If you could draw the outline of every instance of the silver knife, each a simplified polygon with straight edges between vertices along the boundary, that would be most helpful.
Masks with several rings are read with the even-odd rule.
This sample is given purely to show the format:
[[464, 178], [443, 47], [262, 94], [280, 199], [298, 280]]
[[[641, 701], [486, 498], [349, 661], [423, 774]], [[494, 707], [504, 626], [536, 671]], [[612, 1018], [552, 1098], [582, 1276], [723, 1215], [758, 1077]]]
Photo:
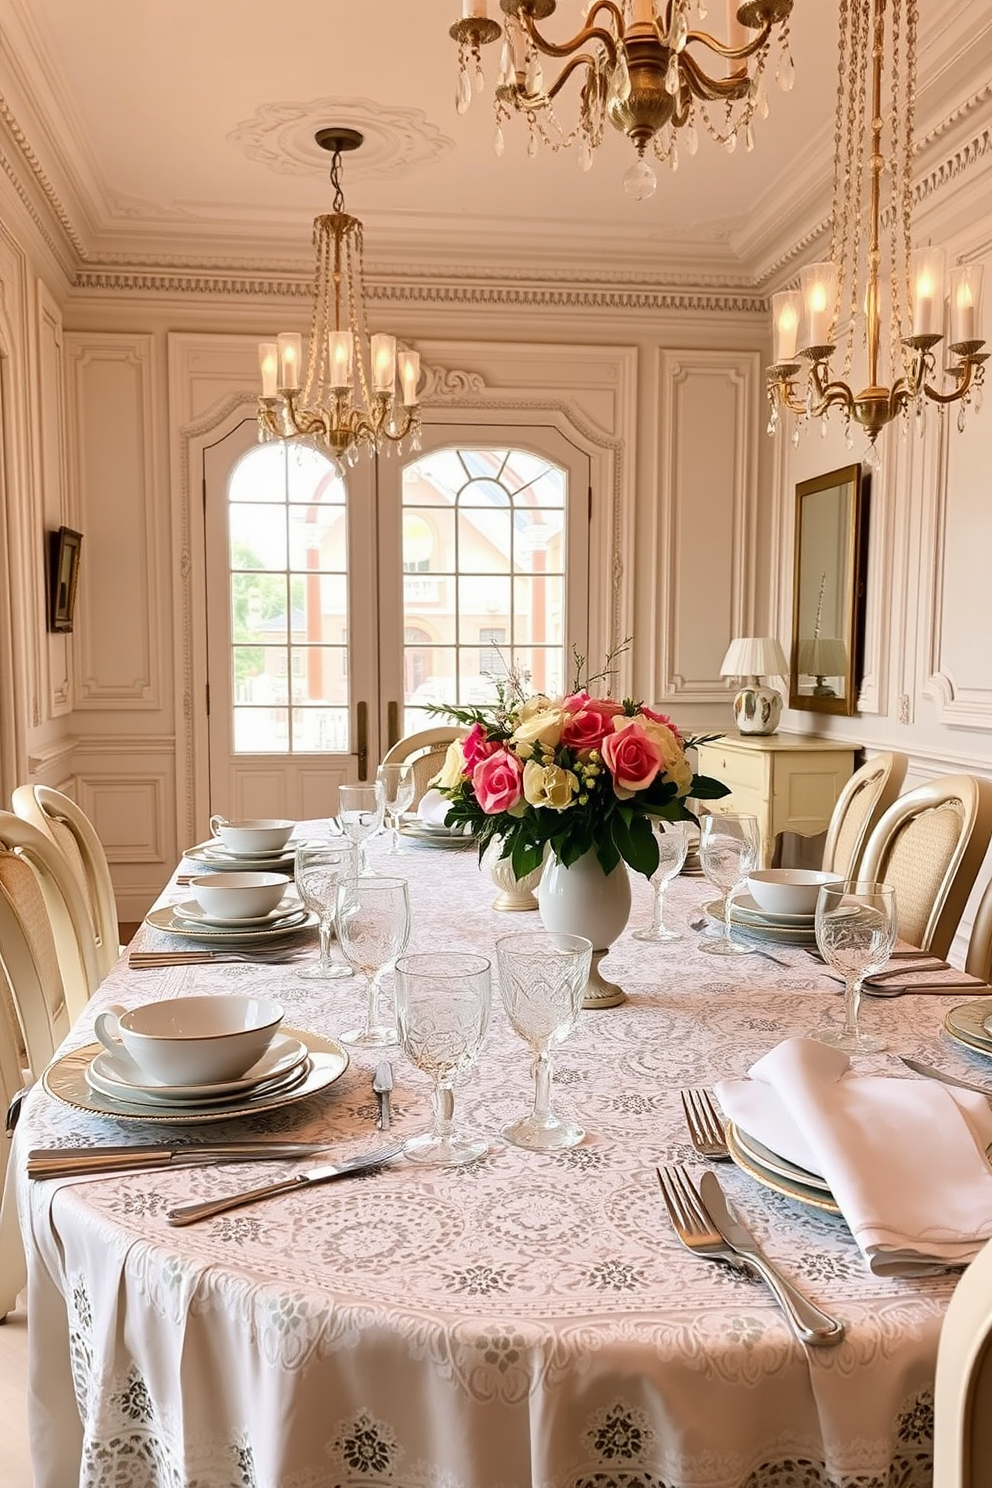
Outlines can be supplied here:
[[992, 1100], [992, 1089], [955, 1077], [927, 1064], [905, 1056], [898, 1056], [903, 1064], [916, 1073], [922, 1076], [950, 1086], [963, 1089], [983, 1095]]
[[823, 1312], [780, 1273], [764, 1254], [749, 1231], [731, 1209], [718, 1179], [710, 1170], [701, 1176], [699, 1187], [703, 1203], [716, 1229], [734, 1252], [753, 1266], [768, 1285], [800, 1341], [812, 1345], [833, 1345], [841, 1342], [845, 1329], [843, 1323]]
[[172, 1147], [163, 1145], [119, 1145], [86, 1147], [36, 1148], [28, 1152], [26, 1171], [30, 1178], [68, 1177], [131, 1170], [151, 1170], [246, 1161], [286, 1160], [312, 1156], [327, 1150], [329, 1143], [248, 1141]]
[[389, 1130], [391, 1123], [391, 1110], [390, 1093], [393, 1088], [393, 1072], [391, 1064], [388, 1060], [383, 1060], [377, 1066], [374, 1073], [372, 1088], [378, 1100], [379, 1110], [378, 1127], [383, 1131]]
[[213, 1200], [181, 1206], [166, 1212], [168, 1223], [174, 1226], [183, 1226], [269, 1197], [370, 1170], [386, 1163], [400, 1154], [404, 1145], [400, 1143], [355, 1158], [300, 1173], [289, 1179]]

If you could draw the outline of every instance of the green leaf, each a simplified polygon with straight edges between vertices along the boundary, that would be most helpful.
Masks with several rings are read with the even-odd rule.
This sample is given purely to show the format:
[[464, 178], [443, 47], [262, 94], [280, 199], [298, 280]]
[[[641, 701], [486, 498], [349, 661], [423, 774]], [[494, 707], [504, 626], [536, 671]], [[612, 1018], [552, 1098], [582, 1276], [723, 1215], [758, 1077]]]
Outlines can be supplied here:
[[618, 815], [613, 824], [613, 838], [620, 855], [631, 868], [649, 878], [658, 866], [659, 849], [650, 823], [644, 815], [634, 815], [629, 825]]
[[730, 795], [730, 788], [722, 782], [709, 777], [701, 776], [694, 776], [691, 792], [692, 798], [702, 800], [717, 799]]

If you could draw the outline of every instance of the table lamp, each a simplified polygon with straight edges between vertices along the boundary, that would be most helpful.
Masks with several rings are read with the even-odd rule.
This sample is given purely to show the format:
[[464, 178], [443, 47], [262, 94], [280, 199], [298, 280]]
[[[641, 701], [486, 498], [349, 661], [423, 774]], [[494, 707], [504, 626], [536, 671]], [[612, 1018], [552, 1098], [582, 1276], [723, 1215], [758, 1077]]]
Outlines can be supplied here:
[[812, 676], [815, 680], [813, 697], [831, 697], [836, 695], [835, 690], [825, 681], [829, 677], [845, 677], [847, 667], [847, 650], [844, 640], [837, 638], [815, 636], [809, 639], [800, 639], [798, 646], [798, 672], [800, 676]]
[[738, 731], [746, 735], [771, 735], [776, 731], [783, 707], [783, 699], [780, 691], [760, 685], [761, 675], [785, 676], [788, 672], [788, 663], [782, 647], [777, 639], [768, 637], [745, 637], [732, 640], [720, 669], [722, 676], [742, 678], [742, 684], [734, 699], [733, 709]]

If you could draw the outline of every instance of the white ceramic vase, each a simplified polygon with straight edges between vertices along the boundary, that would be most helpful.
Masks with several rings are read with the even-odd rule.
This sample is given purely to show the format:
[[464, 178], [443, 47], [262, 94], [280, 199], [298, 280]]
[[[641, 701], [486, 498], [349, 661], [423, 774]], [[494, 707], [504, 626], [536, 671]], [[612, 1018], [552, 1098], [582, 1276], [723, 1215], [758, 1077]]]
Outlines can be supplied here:
[[510, 856], [502, 857], [503, 839], [497, 837], [492, 840], [484, 853], [481, 866], [489, 872], [494, 884], [499, 891], [492, 907], [501, 912], [516, 912], [536, 910], [539, 904], [533, 892], [542, 877], [543, 864], [522, 879], [515, 878]]
[[609, 874], [605, 874], [594, 852], [590, 851], [568, 868], [552, 857], [546, 862], [538, 891], [538, 902], [544, 927], [549, 931], [579, 935], [591, 940], [593, 947], [592, 963], [583, 998], [583, 1008], [608, 1008], [622, 1003], [626, 998], [621, 986], [603, 979], [598, 965], [627, 924], [631, 905], [630, 884], [626, 865], [622, 860]]

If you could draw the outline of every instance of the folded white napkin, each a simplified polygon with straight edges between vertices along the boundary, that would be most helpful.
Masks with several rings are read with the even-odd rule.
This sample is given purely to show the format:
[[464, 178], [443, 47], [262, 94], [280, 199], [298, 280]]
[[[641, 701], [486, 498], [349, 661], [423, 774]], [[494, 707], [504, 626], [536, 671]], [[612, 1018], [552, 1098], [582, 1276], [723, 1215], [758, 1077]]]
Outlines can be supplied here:
[[420, 801], [417, 812], [419, 820], [428, 825], [437, 826], [444, 825], [446, 816], [451, 804], [450, 800], [434, 788], [429, 788], [424, 794]]
[[720, 1081], [714, 1088], [723, 1110], [742, 1130], [782, 1156], [825, 1179], [872, 1271], [880, 1275], [919, 1276], [970, 1262], [992, 1235], [992, 1169], [985, 1154], [992, 1141], [992, 1108], [985, 1097], [923, 1079], [854, 1072], [846, 1055], [812, 1039], [790, 1038], [774, 1048], [751, 1068], [748, 1079]]

